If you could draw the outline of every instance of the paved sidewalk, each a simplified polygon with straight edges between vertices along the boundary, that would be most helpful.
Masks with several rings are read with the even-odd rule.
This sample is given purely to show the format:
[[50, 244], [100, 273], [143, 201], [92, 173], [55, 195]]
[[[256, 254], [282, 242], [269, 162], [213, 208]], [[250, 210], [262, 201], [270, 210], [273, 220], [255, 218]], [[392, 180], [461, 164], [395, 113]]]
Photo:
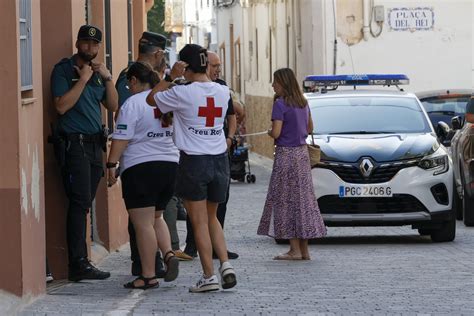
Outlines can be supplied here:
[[[231, 193], [225, 228], [229, 249], [240, 253], [240, 258], [233, 261], [238, 277], [238, 284], [234, 289], [212, 293], [200, 294], [188, 294], [188, 287], [197, 281], [200, 273], [200, 261], [181, 262], [180, 275], [175, 282], [167, 283], [162, 282], [160, 288], [146, 291], [123, 289], [122, 284], [130, 280], [129, 248], [125, 247], [107, 257], [99, 267], [112, 272], [112, 277], [107, 280], [52, 285], [45, 296], [23, 309], [21, 315], [202, 315], [287, 315], [291, 314], [316, 315], [387, 315], [417, 315], [421, 314], [460, 315], [474, 315], [474, 229], [465, 227], [458, 221], [458, 234], [455, 242], [436, 244], [407, 227], [357, 228], [329, 228], [329, 237], [310, 246], [313, 261], [287, 262], [270, 260], [274, 255], [286, 251], [287, 246], [275, 244], [271, 238], [255, 235], [266, 195], [271, 165], [269, 160], [252, 155], [252, 170], [258, 179], [255, 184], [231, 183]], [[179, 221], [179, 231], [182, 243], [185, 235], [185, 222]]]

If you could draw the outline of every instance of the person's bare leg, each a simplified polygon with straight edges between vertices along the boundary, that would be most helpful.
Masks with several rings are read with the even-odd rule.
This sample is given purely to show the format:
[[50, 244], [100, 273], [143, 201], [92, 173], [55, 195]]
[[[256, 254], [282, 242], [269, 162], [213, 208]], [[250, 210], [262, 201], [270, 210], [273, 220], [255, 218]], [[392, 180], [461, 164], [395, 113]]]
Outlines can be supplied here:
[[214, 252], [216, 253], [221, 263], [228, 261], [228, 257], [227, 248], [223, 231], [222, 227], [216, 216], [217, 213], [218, 203], [207, 201], [207, 210], [208, 218], [209, 232]]
[[305, 260], [311, 260], [308, 247], [308, 239], [299, 239], [299, 244], [301, 252], [302, 258]]
[[301, 257], [302, 253], [301, 254], [300, 243], [300, 239], [294, 238], [292, 239], [290, 239], [290, 249], [288, 252], [288, 254], [294, 257]]
[[[148, 208], [129, 209], [129, 214], [136, 231], [137, 244], [141, 260], [142, 270], [142, 276], [149, 278], [155, 276], [155, 257], [157, 249], [156, 235], [154, 229], [155, 207], [150, 207]], [[137, 280], [135, 283], [136, 286], [142, 286], [144, 281]], [[158, 282], [158, 280], [150, 282], [152, 283]]]
[[164, 281], [168, 282], [172, 281], [176, 279], [179, 273], [179, 260], [175, 256], [171, 246], [171, 237], [169, 231], [168, 226], [163, 217], [163, 211], [157, 211], [155, 214], [155, 220], [154, 227], [156, 235], [157, 241], [158, 241], [157, 246], [160, 247], [166, 267], [166, 273], [164, 276]]
[[203, 270], [205, 277], [209, 277], [214, 275], [214, 271], [212, 259], [212, 245], [208, 225], [208, 220], [207, 207], [206, 200], [194, 201], [184, 200], [184, 205], [187, 211], [191, 221], [194, 232], [194, 236], [196, 245]]
[[171, 247], [171, 240], [169, 230], [167, 225], [162, 215], [164, 211], [156, 211], [155, 213], [154, 228], [156, 236], [157, 244], [157, 245], [161, 251], [163, 256], [163, 260], [167, 258], [164, 258], [167, 253], [172, 250]]

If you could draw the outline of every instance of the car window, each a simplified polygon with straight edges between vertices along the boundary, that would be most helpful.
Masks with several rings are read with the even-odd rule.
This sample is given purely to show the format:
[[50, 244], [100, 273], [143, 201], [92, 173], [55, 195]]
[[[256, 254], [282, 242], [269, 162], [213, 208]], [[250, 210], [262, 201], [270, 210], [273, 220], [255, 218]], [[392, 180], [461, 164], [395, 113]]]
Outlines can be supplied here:
[[467, 103], [466, 109], [467, 113], [472, 114], [474, 114], [474, 94], [473, 94], [470, 99], [468, 105]]
[[314, 134], [340, 134], [359, 133], [363, 134], [376, 133], [411, 133], [432, 132], [431, 128], [417, 100], [413, 98], [387, 97], [333, 97], [335, 98], [308, 99], [314, 124]]
[[428, 113], [438, 112], [442, 113], [443, 112], [453, 112], [452, 114], [453, 116], [457, 115], [461, 115], [465, 114], [466, 109], [466, 105], [469, 100], [469, 96], [455, 97], [449, 97], [437, 96], [439, 97], [428, 98], [420, 100], [422, 103], [425, 109]]

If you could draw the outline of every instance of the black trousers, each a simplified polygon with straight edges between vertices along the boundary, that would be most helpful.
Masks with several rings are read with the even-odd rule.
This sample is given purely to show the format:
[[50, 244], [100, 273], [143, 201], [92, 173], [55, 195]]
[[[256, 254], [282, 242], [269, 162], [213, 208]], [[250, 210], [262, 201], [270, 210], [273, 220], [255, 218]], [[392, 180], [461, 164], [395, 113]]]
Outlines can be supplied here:
[[66, 148], [65, 166], [62, 169], [63, 182], [69, 202], [67, 217], [67, 238], [69, 265], [73, 264], [82, 258], [87, 258], [86, 232], [87, 214], [95, 197], [98, 185], [103, 174], [102, 145], [96, 142], [67, 141]]
[[[223, 228], [224, 228], [224, 224], [227, 208], [227, 204], [229, 199], [230, 187], [230, 178], [229, 176], [229, 181], [227, 185], [227, 192], [225, 201], [223, 203], [219, 203], [217, 210], [217, 218]], [[189, 216], [187, 216], [186, 219], [187, 236], [186, 237], [186, 247], [190, 248], [191, 249], [197, 249], [195, 244], [194, 233], [192, 226], [192, 224]], [[230, 157], [229, 159], [229, 166], [230, 164]]]

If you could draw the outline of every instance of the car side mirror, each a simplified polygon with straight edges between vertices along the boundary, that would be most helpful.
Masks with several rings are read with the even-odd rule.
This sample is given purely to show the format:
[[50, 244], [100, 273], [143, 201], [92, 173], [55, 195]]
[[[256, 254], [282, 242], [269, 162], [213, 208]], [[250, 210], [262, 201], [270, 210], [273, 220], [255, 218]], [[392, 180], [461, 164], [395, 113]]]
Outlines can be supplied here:
[[442, 121], [439, 121], [437, 125], [436, 132], [437, 136], [440, 138], [446, 138], [449, 133], [450, 129], [449, 125]]
[[460, 116], [456, 116], [451, 119], [451, 121], [453, 130], [458, 130], [462, 128], [462, 120]]

